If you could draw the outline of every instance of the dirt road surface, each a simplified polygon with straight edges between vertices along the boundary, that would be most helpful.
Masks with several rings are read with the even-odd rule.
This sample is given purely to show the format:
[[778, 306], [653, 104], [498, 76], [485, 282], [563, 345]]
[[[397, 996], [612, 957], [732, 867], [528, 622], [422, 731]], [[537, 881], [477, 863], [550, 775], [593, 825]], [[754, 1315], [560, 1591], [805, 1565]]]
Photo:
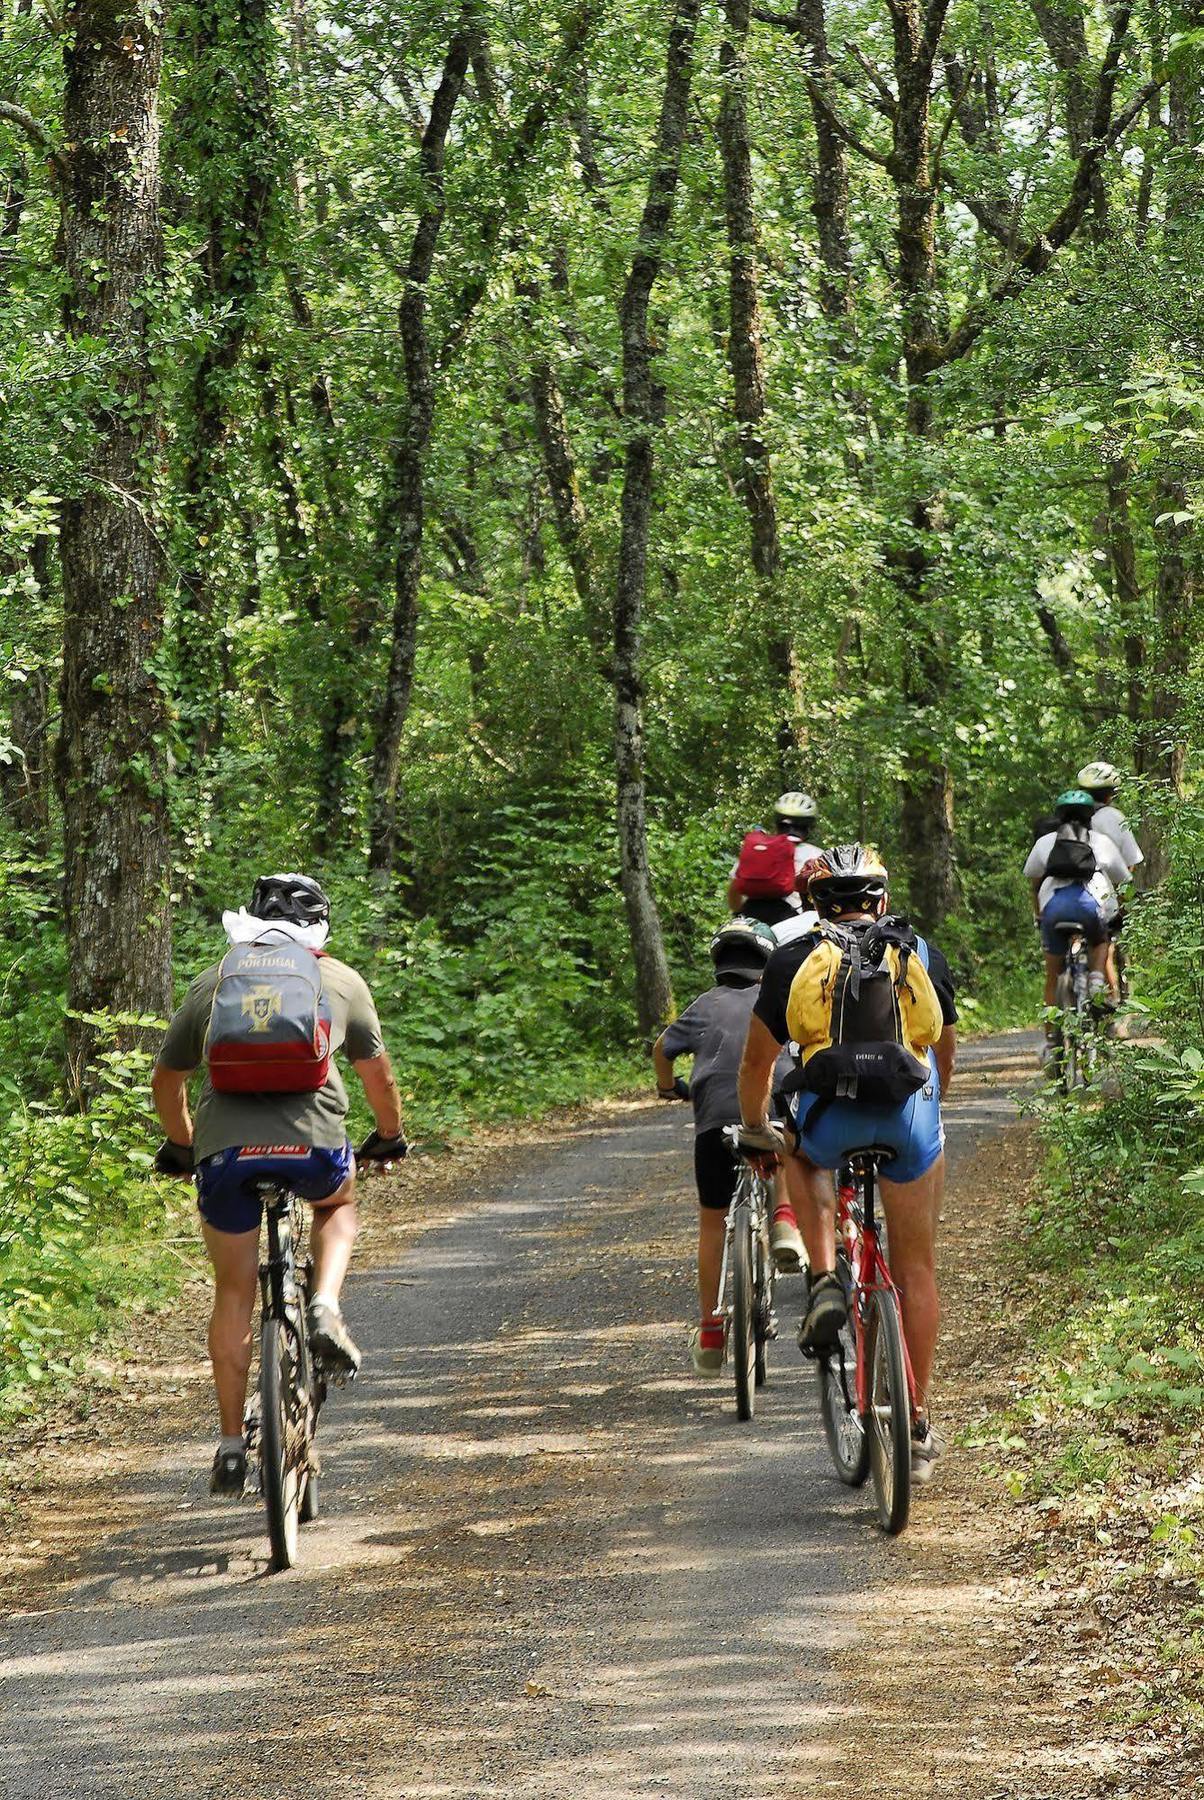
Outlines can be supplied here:
[[[694, 1220], [686, 1107], [635, 1106], [548, 1136], [507, 1161], [503, 1176], [426, 1222], [385, 1265], [355, 1270], [346, 1309], [366, 1356], [363, 1380], [334, 1398], [324, 1417], [323, 1519], [305, 1531], [302, 1568], [270, 1576], [258, 1503], [218, 1504], [206, 1492], [212, 1439], [199, 1336], [188, 1365], [159, 1371], [148, 1446], [143, 1405], [133, 1443], [90, 1470], [82, 1455], [59, 1566], [24, 1587], [0, 1634], [0, 1792], [11, 1800], [118, 1800], [131, 1796], [411, 1800], [494, 1795], [571, 1800], [661, 1795], [750, 1800], [838, 1788], [855, 1800], [881, 1792], [874, 1767], [850, 1772], [834, 1724], [855, 1714], [849, 1664], [909, 1601], [917, 1552], [876, 1533], [868, 1494], [844, 1491], [829, 1468], [810, 1370], [793, 1346], [802, 1293], [796, 1280], [779, 1287], [782, 1330], [755, 1423], [736, 1424], [729, 1385], [699, 1382], [685, 1355]], [[1033, 1066], [1031, 1038], [966, 1046], [948, 1122], [952, 1182], [946, 1232], [974, 1231], [980, 1180], [1017, 1115], [1011, 1092]], [[956, 1706], [947, 1731], [949, 1791], [987, 1794], [960, 1767]], [[916, 1501], [916, 1544], [941, 1516], [941, 1479]], [[916, 1792], [946, 1792], [935, 1773]]]

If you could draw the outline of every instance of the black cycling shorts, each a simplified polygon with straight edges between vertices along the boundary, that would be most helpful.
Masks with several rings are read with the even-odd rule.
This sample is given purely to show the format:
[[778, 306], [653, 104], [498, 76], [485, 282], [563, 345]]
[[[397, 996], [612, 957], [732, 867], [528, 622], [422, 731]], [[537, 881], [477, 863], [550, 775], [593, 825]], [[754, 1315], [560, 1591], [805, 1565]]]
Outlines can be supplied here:
[[700, 1206], [706, 1209], [726, 1211], [731, 1203], [740, 1159], [724, 1139], [722, 1126], [696, 1134], [694, 1149], [695, 1175]]

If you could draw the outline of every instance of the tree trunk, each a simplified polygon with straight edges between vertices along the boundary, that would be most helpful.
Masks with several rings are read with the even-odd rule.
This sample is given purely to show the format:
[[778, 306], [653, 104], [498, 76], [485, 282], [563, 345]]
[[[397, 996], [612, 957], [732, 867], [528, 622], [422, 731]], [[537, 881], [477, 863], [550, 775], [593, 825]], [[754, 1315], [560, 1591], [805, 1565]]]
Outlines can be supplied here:
[[752, 560], [767, 634], [770, 665], [779, 678], [781, 711], [776, 731], [780, 780], [785, 788], [799, 781], [797, 729], [799, 674], [780, 581], [781, 549], [770, 452], [764, 434], [766, 395], [758, 273], [759, 248], [748, 119], [747, 41], [750, 24], [750, 0], [724, 0], [727, 33], [719, 51], [723, 85], [719, 114], [719, 131], [724, 177], [725, 217], [729, 253], [729, 309], [728, 358], [732, 375], [740, 466], [740, 491], [749, 518]]
[[637, 245], [620, 308], [623, 363], [623, 404], [628, 429], [623, 482], [620, 542], [614, 612], [614, 744], [621, 882], [635, 961], [637, 1010], [641, 1031], [652, 1035], [672, 1012], [671, 982], [647, 854], [642, 702], [641, 632], [652, 499], [655, 436], [664, 419], [664, 395], [653, 370], [657, 347], [649, 328], [649, 306], [671, 224], [686, 132], [700, 0], [677, 0], [669, 36], [665, 81], [654, 160]]
[[941, 743], [946, 703], [948, 662], [931, 606], [930, 586], [939, 551], [937, 498], [925, 490], [924, 450], [935, 429], [930, 379], [939, 361], [943, 311], [937, 277], [935, 229], [937, 198], [930, 131], [932, 74], [944, 12], [939, 0], [902, 0], [892, 9], [898, 102], [889, 170], [896, 190], [898, 266], [907, 397], [905, 426], [912, 443], [918, 489], [908, 502], [902, 543], [889, 558], [898, 597], [903, 659], [903, 696], [911, 715], [901, 799], [901, 837], [910, 866], [912, 912], [925, 928], [937, 929], [957, 901], [952, 782]]
[[[849, 224], [849, 189], [845, 147], [832, 122], [831, 111], [812, 99], [812, 113], [816, 138], [816, 164], [813, 187], [812, 211], [816, 222], [822, 272], [819, 285], [819, 304], [826, 318], [836, 323], [848, 320], [852, 312], [852, 251]], [[825, 0], [796, 0], [796, 30], [809, 51], [814, 78], [826, 94], [832, 92], [833, 80], [826, 28]], [[833, 348], [842, 355], [849, 347], [841, 340]]]
[[[26, 673], [27, 679], [10, 683], [10, 736], [14, 752], [12, 760], [0, 767], [0, 796], [14, 826], [29, 840], [35, 850], [46, 853], [49, 830], [49, 723], [50, 689], [46, 665], [35, 651], [36, 662]], [[40, 535], [34, 539], [27, 558], [30, 575], [42, 595], [33, 615], [40, 619], [49, 603], [49, 538]], [[19, 560], [13, 572], [21, 570]]]
[[[1192, 473], [1182, 460], [1163, 464], [1154, 488], [1155, 612], [1148, 729], [1141, 751], [1141, 767], [1181, 798], [1185, 772], [1184, 687], [1198, 633], [1199, 553], [1189, 494]], [[1172, 66], [1167, 105], [1168, 150], [1164, 258], [1173, 280], [1190, 250], [1204, 200], [1204, 180], [1199, 169], [1198, 146], [1203, 110], [1197, 60], [1181, 55]], [[1146, 838], [1145, 883], [1152, 884], [1166, 872], [1168, 851], [1157, 823]], [[1198, 31], [1204, 21], [1204, 3], [1191, 0], [1172, 15], [1173, 32]], [[1186, 442], [1193, 423], [1189, 410], [1181, 407], [1172, 416], [1172, 424]]]
[[427, 319], [427, 289], [446, 208], [444, 170], [447, 139], [466, 76], [473, 43], [472, 8], [466, 4], [448, 50], [439, 86], [433, 99], [419, 155], [419, 172], [424, 198], [414, 235], [398, 317], [405, 376], [405, 403], [394, 461], [391, 500], [397, 520], [397, 547], [394, 565], [394, 605], [389, 667], [379, 714], [372, 778], [369, 868], [383, 881], [393, 866], [396, 832], [396, 798], [402, 736], [413, 682], [424, 525], [424, 474], [434, 414], [434, 385]]
[[[392, 471], [391, 503], [396, 507], [398, 545], [394, 571], [395, 598], [389, 668], [377, 724], [372, 780], [369, 867], [378, 882], [385, 880], [393, 864], [396, 835], [396, 799], [402, 737], [410, 702], [417, 637], [424, 523], [424, 479], [435, 406], [435, 365], [427, 332], [426, 295], [445, 209], [443, 170], [447, 136], [470, 58], [479, 51], [481, 27], [477, 17], [477, 0], [466, 0], [424, 135], [419, 165], [427, 195], [416, 229], [398, 321], [406, 374], [406, 408]], [[444, 372], [463, 344], [487, 287], [492, 256], [511, 211], [510, 190], [546, 136], [554, 97], [571, 99], [577, 68], [601, 8], [601, 0], [582, 0], [563, 28], [559, 54], [543, 94], [532, 102], [513, 134], [509, 154], [500, 159], [500, 198], [477, 219], [480, 264], [463, 278], [448, 308], [450, 324], [439, 351], [438, 366]]]
[[[90, 421], [94, 437], [81, 489], [63, 504], [61, 533], [64, 639], [58, 778], [63, 812], [69, 1007], [75, 1012], [166, 1013], [171, 1003], [170, 873], [165, 754], [167, 712], [157, 670], [163, 627], [160, 538], [153, 512], [152, 460], [156, 450], [158, 424], [146, 311], [161, 282], [158, 89], [163, 55], [158, 14], [123, 0], [87, 0], [77, 8], [64, 52], [66, 78], [59, 251], [65, 274], [64, 318], [67, 335], [103, 345], [106, 375]], [[67, 1023], [72, 1078], [82, 1088], [94, 1032], [76, 1018]]]
[[232, 376], [254, 321], [255, 306], [264, 278], [279, 167], [269, 70], [276, 51], [274, 26], [267, 0], [203, 0], [195, 7], [189, 83], [175, 131], [178, 140], [187, 133], [190, 156], [199, 162], [198, 213], [205, 240], [201, 272], [212, 329], [193, 373], [180, 480], [180, 510], [186, 534], [182, 553], [177, 628], [182, 725], [197, 757], [213, 745], [219, 726], [222, 647], [229, 620], [225, 608], [216, 608], [212, 589], [216, 549], [230, 508], [222, 479]]

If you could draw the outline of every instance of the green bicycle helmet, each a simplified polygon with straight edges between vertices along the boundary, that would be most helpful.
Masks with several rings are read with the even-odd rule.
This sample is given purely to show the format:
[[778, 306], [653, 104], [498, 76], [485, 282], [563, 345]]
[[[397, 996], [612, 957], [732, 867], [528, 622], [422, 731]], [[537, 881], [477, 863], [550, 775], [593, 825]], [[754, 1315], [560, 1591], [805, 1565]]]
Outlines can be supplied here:
[[1094, 815], [1096, 803], [1092, 795], [1083, 788], [1073, 788], [1064, 791], [1056, 798], [1054, 810], [1060, 822], [1089, 824]]

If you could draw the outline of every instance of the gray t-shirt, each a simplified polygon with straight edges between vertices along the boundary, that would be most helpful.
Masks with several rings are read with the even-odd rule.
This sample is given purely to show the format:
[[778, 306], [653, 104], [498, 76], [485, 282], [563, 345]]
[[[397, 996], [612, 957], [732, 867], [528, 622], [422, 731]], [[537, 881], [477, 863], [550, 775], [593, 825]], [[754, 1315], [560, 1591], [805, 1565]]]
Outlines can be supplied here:
[[[226, 1148], [256, 1145], [304, 1145], [338, 1149], [346, 1140], [345, 1120], [350, 1103], [341, 1077], [333, 1061], [326, 1084], [317, 1092], [267, 1095], [215, 1094], [206, 1075], [196, 1111], [194, 1151], [197, 1162]], [[375, 1059], [385, 1051], [375, 1006], [366, 983], [352, 968], [330, 956], [319, 958], [323, 994], [331, 1008], [331, 1050], [342, 1049], [352, 1062]], [[163, 1068], [189, 1073], [204, 1064], [208, 1023], [221, 963], [217, 963], [196, 977], [171, 1021], [157, 1060]]]
[[[741, 987], [719, 985], [700, 996], [665, 1031], [662, 1047], [667, 1058], [689, 1053], [695, 1056], [690, 1084], [697, 1133], [740, 1122], [738, 1074], [750, 1020], [759, 990], [757, 982]], [[774, 1087], [780, 1086], [793, 1069], [792, 1058], [784, 1051], [774, 1069]]]

